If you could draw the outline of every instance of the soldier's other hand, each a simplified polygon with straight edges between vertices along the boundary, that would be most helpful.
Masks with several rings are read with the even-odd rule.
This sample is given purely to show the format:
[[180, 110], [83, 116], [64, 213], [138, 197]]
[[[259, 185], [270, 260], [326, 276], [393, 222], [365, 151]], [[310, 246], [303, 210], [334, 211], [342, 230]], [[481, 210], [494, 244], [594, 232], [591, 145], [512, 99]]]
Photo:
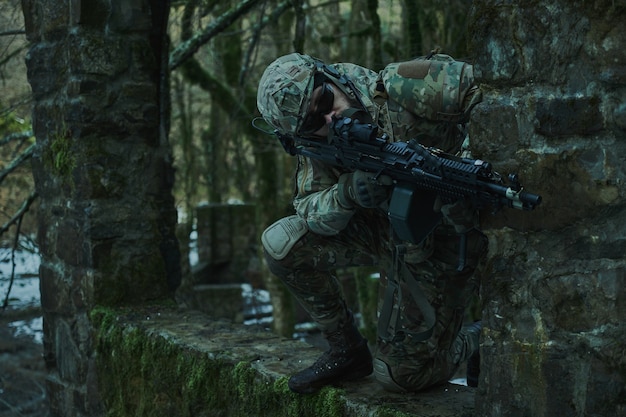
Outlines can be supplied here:
[[358, 170], [352, 173], [342, 174], [339, 179], [337, 191], [338, 202], [345, 208], [353, 208], [356, 206], [367, 208], [374, 208], [378, 206], [389, 198], [393, 181], [390, 176], [384, 175], [375, 176], [377, 175], [367, 172]]

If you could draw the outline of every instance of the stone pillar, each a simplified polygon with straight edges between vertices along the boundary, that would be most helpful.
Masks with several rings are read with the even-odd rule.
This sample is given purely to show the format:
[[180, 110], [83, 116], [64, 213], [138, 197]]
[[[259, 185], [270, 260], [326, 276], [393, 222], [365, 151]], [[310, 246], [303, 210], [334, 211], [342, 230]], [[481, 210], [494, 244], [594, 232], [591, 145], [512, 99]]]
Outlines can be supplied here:
[[34, 98], [33, 125], [37, 146], [33, 160], [33, 170], [40, 201], [39, 226], [41, 295], [44, 318], [44, 354], [49, 373], [47, 384], [52, 416], [98, 416], [105, 412], [99, 393], [96, 359], [89, 313], [96, 306], [114, 306], [170, 298], [180, 279], [179, 251], [175, 235], [176, 213], [171, 192], [173, 177], [168, 141], [167, 45], [164, 34], [169, 10], [168, 2], [131, 0], [61, 1], [23, 0], [23, 7], [28, 39], [31, 44], [27, 59], [28, 75]]
[[568, 0], [512, 1], [475, 0], [470, 21], [470, 34], [476, 72], [484, 90], [484, 100], [473, 114], [471, 132], [474, 156], [490, 161], [502, 173], [517, 172], [528, 190], [543, 195], [543, 204], [534, 212], [518, 212], [514, 210], [483, 216], [484, 226], [490, 238], [490, 258], [482, 286], [484, 331], [481, 349], [481, 376], [476, 398], [476, 414], [482, 417], [583, 416], [626, 416], [626, 196], [626, 40], [626, 5], [616, 1], [572, 2]]

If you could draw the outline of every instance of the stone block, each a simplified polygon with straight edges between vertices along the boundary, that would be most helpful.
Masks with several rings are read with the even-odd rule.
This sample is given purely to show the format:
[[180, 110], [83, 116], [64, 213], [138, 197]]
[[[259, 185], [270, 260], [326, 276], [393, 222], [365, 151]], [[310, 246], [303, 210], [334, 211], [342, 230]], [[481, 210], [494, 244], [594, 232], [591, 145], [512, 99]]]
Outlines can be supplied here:
[[243, 289], [241, 284], [214, 284], [212, 285], [205, 284], [201, 285], [195, 285], [192, 290], [193, 294], [189, 307], [203, 312], [216, 319], [227, 319], [237, 323], [243, 323], [243, 300], [242, 293]]
[[600, 100], [596, 97], [588, 97], [578, 98], [571, 97], [569, 98], [541, 98], [537, 100], [535, 115], [538, 123], [536, 129], [537, 133], [550, 137], [580, 135], [584, 136], [599, 132], [603, 129], [603, 118], [599, 108]]
[[[489, 104], [480, 104], [473, 109], [471, 118], [470, 129], [470, 139], [471, 151], [474, 157], [483, 159], [490, 162], [496, 162], [501, 163], [513, 159], [520, 145], [520, 138], [516, 106], [509, 100], [501, 98], [493, 101]], [[489, 140], [484, 140], [484, 138], [489, 138]]]

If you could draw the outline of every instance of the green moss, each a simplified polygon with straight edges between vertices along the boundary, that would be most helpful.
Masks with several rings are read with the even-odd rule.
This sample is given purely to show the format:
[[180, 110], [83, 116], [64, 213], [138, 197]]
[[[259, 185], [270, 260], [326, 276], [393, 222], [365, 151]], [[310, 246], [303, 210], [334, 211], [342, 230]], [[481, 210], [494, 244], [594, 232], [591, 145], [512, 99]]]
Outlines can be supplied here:
[[382, 407], [378, 409], [376, 416], [377, 417], [413, 417], [416, 415], [413, 413], [408, 413], [396, 410], [394, 410], [384, 407]]
[[[263, 415], [266, 409], [269, 415], [285, 415], [282, 410], [286, 407], [291, 410], [287, 415], [297, 416], [318, 415], [338, 417], [337, 394], [330, 391], [318, 396], [307, 397], [307, 401], [298, 401], [299, 397], [288, 391], [285, 380], [274, 383], [264, 379], [254, 369], [250, 360], [232, 364], [196, 350], [187, 348], [158, 335], [151, 334], [138, 327], [125, 325], [126, 317], [139, 314], [127, 309], [112, 310], [100, 307], [93, 310], [90, 316], [96, 330], [97, 362], [99, 381], [108, 415], [119, 417], [139, 415], [162, 416], [204, 416], [219, 415], [238, 416]], [[328, 411], [313, 414], [311, 406], [322, 407]]]
[[50, 145], [48, 151], [48, 163], [55, 173], [65, 180], [68, 184], [72, 182], [71, 175], [76, 166], [76, 158], [72, 150], [71, 133], [67, 127], [63, 124], [58, 131], [50, 135]]
[[128, 325], [132, 317], [141, 317], [147, 313], [129, 309], [114, 310], [100, 307], [93, 310], [90, 316], [95, 328], [98, 376], [107, 415], [119, 417], [142, 415], [170, 417], [185, 416], [193, 417], [212, 416], [247, 417], [251, 416], [322, 417], [338, 417], [344, 415], [343, 390], [328, 387], [313, 395], [302, 396], [293, 393], [288, 389], [286, 377], [273, 381], [256, 371], [252, 361], [241, 361], [234, 363], [224, 359], [227, 355], [208, 354], [196, 349], [192, 349], [160, 335], [150, 333], [137, 325]]
[[[235, 355], [227, 350], [206, 352], [181, 343], [174, 337], [143, 328], [141, 323], [144, 317], [152, 315], [157, 310], [153, 307], [131, 307], [113, 309], [98, 307], [92, 311], [90, 317], [95, 328], [96, 363], [98, 371], [98, 381], [107, 416], [124, 417], [147, 415], [154, 417], [261, 417], [265, 416], [298, 417], [341, 417], [354, 414], [346, 410], [345, 392], [340, 388], [326, 387], [314, 395], [302, 395], [291, 392], [287, 384], [287, 377], [273, 378], [258, 372], [255, 368], [256, 359], [232, 359]], [[383, 406], [375, 406], [367, 412], [374, 417], [409, 417], [411, 414]], [[158, 311], [167, 315], [163, 308], [159, 306]]]

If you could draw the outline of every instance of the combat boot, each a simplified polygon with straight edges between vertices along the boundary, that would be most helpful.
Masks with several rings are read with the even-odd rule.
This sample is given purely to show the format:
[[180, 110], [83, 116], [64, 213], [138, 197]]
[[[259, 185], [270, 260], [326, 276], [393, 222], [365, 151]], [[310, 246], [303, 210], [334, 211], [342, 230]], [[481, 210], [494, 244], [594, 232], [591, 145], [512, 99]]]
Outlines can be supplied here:
[[362, 378], [371, 374], [373, 370], [372, 363], [372, 357], [367, 344], [367, 340], [362, 337], [355, 324], [352, 314], [349, 314], [349, 320], [335, 331], [324, 333], [330, 348], [311, 366], [293, 375], [288, 382], [289, 388], [296, 393], [307, 394], [316, 392], [324, 386]]

